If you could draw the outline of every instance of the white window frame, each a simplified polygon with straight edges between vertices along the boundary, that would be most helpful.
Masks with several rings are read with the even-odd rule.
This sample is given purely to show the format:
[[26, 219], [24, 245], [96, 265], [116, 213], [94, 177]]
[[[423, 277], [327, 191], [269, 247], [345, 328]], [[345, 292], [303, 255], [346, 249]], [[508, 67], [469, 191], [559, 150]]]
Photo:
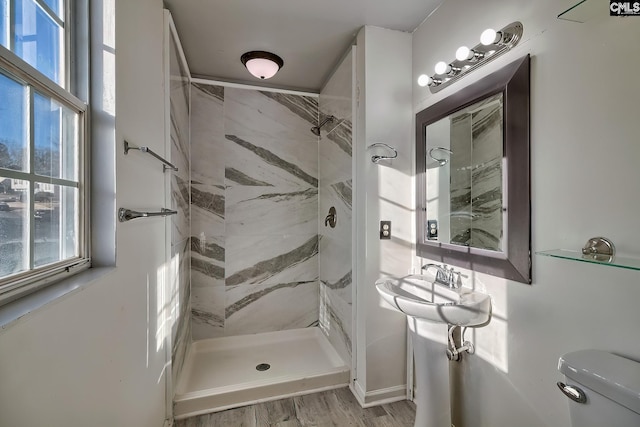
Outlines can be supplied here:
[[[27, 121], [30, 159], [32, 163], [34, 145], [32, 124], [34, 93], [37, 92], [56, 101], [61, 105], [78, 114], [78, 174], [77, 181], [37, 176], [32, 165], [27, 172], [0, 168], [0, 176], [8, 178], [27, 180], [30, 184], [29, 211], [28, 216], [30, 233], [29, 250], [33, 258], [34, 214], [34, 183], [46, 181], [52, 184], [78, 188], [78, 257], [23, 271], [0, 279], [0, 306], [91, 267], [90, 238], [89, 161], [90, 157], [88, 109], [88, 104], [72, 94], [69, 89], [77, 82], [72, 81], [72, 71], [71, 62], [75, 55], [72, 35], [75, 19], [71, 5], [76, 0], [64, 0], [64, 22], [54, 18], [64, 31], [61, 67], [65, 88], [61, 87], [58, 83], [50, 79], [10, 50], [0, 45], [0, 69], [11, 78], [27, 86], [29, 94], [28, 99], [29, 117]], [[46, 12], [55, 17], [55, 13], [41, 0], [35, 0]], [[13, 14], [14, 0], [10, 0], [10, 20], [13, 27]], [[83, 76], [74, 76], [74, 80], [78, 80], [82, 83]], [[13, 48], [13, 38], [9, 37], [9, 46]], [[87, 75], [89, 70], [84, 70]], [[13, 28], [9, 31], [13, 34]]]

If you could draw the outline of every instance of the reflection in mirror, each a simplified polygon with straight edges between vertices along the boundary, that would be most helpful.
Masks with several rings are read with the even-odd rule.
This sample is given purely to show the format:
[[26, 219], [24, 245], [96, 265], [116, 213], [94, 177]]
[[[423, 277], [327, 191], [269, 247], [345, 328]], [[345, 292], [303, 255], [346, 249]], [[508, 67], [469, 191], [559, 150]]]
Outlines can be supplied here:
[[426, 126], [425, 132], [426, 148], [427, 187], [425, 196], [427, 216], [432, 232], [428, 233], [429, 240], [498, 251], [502, 251], [502, 168], [503, 146], [503, 94], [500, 93], [480, 101]]
[[419, 256], [472, 270], [526, 283], [531, 283], [531, 236], [529, 152], [529, 65], [530, 59], [528, 55], [467, 86], [420, 112], [416, 116], [416, 186], [417, 232], [416, 249]]

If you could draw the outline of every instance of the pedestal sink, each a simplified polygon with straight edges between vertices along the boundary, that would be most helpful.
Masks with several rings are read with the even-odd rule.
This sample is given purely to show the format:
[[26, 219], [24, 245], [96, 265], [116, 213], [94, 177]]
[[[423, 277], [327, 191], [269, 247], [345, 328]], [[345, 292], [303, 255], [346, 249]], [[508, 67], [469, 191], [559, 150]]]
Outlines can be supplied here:
[[489, 322], [491, 311], [491, 303], [489, 295], [471, 290], [463, 287], [457, 288], [450, 288], [432, 280], [426, 275], [410, 275], [400, 278], [393, 278], [381, 279], [376, 282], [376, 287], [382, 298], [398, 311], [410, 316], [432, 322], [460, 326], [478, 326]]
[[491, 303], [490, 296], [464, 287], [452, 288], [435, 281], [432, 277], [425, 275], [411, 275], [400, 278], [389, 278], [381, 279], [376, 282], [376, 287], [383, 300], [389, 304], [391, 308], [408, 316], [410, 334], [413, 343], [415, 360], [416, 416], [414, 427], [451, 427], [449, 368], [449, 363], [445, 354], [448, 345], [428, 339], [424, 333], [425, 329], [434, 328], [428, 324], [442, 324], [442, 335], [447, 336], [448, 328], [453, 326], [468, 327], [480, 326], [489, 322], [491, 315]]

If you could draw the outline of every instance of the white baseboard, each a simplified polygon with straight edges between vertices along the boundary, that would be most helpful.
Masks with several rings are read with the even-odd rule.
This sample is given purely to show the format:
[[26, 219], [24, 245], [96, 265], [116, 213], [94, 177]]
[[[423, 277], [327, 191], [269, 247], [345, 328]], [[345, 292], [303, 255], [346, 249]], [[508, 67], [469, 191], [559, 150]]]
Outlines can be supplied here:
[[360, 405], [360, 406], [364, 407], [365, 401], [365, 392], [358, 381], [357, 380], [350, 382], [349, 387], [356, 399]]
[[360, 383], [357, 380], [350, 384], [350, 388], [361, 407], [366, 408], [408, 399], [407, 392], [407, 384], [365, 392]]
[[164, 427], [172, 427], [173, 425], [173, 420], [171, 419], [165, 419], [163, 426]]

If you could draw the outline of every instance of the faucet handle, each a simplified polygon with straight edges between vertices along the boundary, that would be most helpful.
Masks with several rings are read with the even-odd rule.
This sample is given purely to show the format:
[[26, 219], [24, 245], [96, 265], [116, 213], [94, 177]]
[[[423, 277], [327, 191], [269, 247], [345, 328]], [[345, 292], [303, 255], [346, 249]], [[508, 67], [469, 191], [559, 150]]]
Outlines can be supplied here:
[[443, 284], [451, 288], [455, 288], [456, 289], [461, 287], [461, 272], [454, 270], [454, 266], [449, 268], [445, 265], [440, 265], [432, 263], [427, 263], [421, 267], [421, 270], [427, 270], [432, 267], [436, 269], [435, 281], [439, 283]]
[[449, 268], [445, 267], [447, 284], [448, 284], [449, 287], [453, 287], [453, 283], [454, 271], [453, 267]]
[[453, 267], [451, 267], [450, 274], [449, 286], [452, 288], [456, 288], [456, 289], [461, 287], [461, 272], [459, 271], [455, 272]]

